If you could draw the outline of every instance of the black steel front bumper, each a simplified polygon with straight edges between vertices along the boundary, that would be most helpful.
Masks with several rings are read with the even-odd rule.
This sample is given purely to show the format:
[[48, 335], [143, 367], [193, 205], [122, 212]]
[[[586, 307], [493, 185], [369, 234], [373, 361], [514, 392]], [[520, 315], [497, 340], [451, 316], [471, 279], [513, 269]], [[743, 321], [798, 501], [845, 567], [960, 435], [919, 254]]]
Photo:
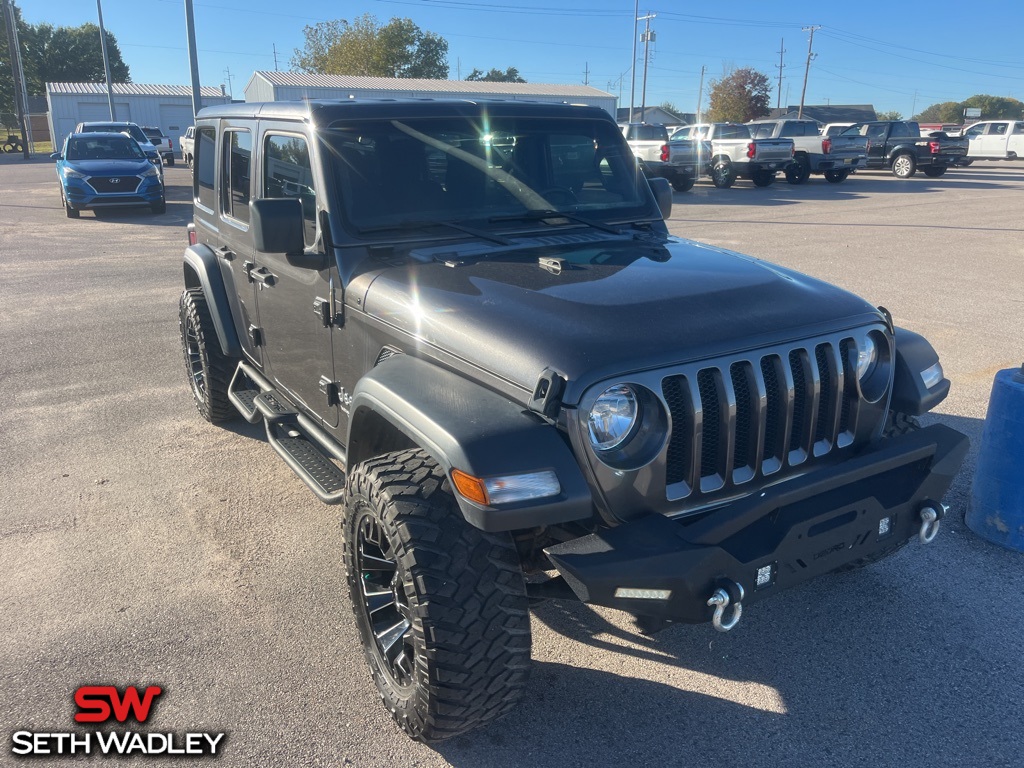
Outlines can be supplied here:
[[[856, 561], [883, 555], [920, 532], [920, 509], [927, 504], [937, 505], [948, 489], [969, 447], [967, 437], [940, 424], [884, 441], [853, 458], [771, 487], [694, 519], [676, 521], [658, 514], [547, 548], [545, 552], [577, 597], [587, 603], [622, 609], [635, 614], [691, 623], [710, 621], [714, 612], [707, 601], [723, 583], [742, 586], [744, 606]], [[756, 585], [758, 570], [772, 574], [767, 583]]]

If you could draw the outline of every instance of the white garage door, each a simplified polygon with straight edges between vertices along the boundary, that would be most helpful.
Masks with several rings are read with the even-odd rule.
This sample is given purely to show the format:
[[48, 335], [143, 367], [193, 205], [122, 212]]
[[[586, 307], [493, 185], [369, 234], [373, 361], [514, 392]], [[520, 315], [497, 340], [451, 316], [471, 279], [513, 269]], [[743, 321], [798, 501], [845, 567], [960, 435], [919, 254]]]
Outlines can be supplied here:
[[184, 133], [187, 128], [193, 124], [193, 116], [192, 107], [188, 105], [178, 105], [160, 104], [159, 109], [160, 126], [168, 136], [175, 138]]
[[[96, 102], [79, 102], [77, 111], [78, 115], [78, 121], [83, 122], [104, 122], [110, 120], [110, 113], [108, 104], [105, 102], [100, 103]], [[128, 103], [124, 103], [114, 102], [117, 122], [131, 122], [131, 117], [130, 107]]]

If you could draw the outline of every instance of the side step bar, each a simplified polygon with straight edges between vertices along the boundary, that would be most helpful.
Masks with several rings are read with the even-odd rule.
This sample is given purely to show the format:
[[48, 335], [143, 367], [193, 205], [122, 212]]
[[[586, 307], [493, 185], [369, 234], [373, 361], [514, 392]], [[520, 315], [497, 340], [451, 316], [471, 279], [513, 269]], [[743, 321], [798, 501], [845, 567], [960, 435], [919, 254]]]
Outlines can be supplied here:
[[334, 462], [345, 463], [345, 454], [320, 427], [307, 417], [287, 405], [267, 379], [245, 362], [240, 362], [228, 390], [229, 400], [249, 423], [265, 422], [268, 442], [288, 465], [322, 502], [329, 504], [337, 504], [343, 501], [346, 482], [345, 471]]

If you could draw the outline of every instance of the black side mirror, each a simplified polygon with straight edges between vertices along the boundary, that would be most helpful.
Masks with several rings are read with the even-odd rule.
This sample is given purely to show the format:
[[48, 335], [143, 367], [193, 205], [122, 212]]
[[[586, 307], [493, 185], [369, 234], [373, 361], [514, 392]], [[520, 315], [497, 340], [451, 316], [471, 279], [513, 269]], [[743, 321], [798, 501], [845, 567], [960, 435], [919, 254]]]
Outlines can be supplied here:
[[49, 155], [50, 159], [54, 160], [58, 160], [61, 159], [61, 154], [58, 152], [54, 152]]
[[649, 184], [654, 195], [664, 220], [670, 219], [672, 208], [672, 190], [669, 180], [660, 177], [648, 179]]
[[298, 255], [304, 251], [304, 229], [303, 210], [301, 201], [295, 198], [276, 198], [250, 201], [251, 221], [255, 250], [264, 253], [280, 253]]

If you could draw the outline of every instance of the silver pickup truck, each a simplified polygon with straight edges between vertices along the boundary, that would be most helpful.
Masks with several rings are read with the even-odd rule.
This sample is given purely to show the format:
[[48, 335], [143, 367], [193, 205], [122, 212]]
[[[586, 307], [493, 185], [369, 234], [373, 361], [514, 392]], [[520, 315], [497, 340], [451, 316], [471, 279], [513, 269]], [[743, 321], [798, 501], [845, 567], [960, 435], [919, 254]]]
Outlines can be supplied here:
[[663, 125], [642, 123], [619, 124], [620, 129], [641, 166], [648, 177], [659, 177], [667, 179], [676, 191], [683, 192], [692, 188], [698, 174], [698, 150], [687, 143], [675, 147], [670, 143], [667, 128]]
[[820, 134], [817, 122], [813, 120], [778, 119], [774, 120], [758, 120], [747, 123], [755, 139], [790, 138], [795, 144], [793, 161], [785, 170], [786, 181], [792, 184], [803, 184], [814, 174], [822, 174], [830, 183], [841, 183], [856, 169], [865, 165], [867, 157], [868, 139], [862, 136], [843, 135], [825, 136]]
[[784, 170], [793, 162], [794, 144], [793, 139], [753, 139], [747, 125], [735, 123], [712, 123], [689, 126], [673, 134], [673, 139], [701, 142], [705, 145], [702, 151], [707, 153], [709, 160], [704, 170], [711, 178], [714, 185], [719, 188], [730, 188], [738, 178], [749, 178], [756, 186], [765, 187], [773, 183], [777, 171]]

